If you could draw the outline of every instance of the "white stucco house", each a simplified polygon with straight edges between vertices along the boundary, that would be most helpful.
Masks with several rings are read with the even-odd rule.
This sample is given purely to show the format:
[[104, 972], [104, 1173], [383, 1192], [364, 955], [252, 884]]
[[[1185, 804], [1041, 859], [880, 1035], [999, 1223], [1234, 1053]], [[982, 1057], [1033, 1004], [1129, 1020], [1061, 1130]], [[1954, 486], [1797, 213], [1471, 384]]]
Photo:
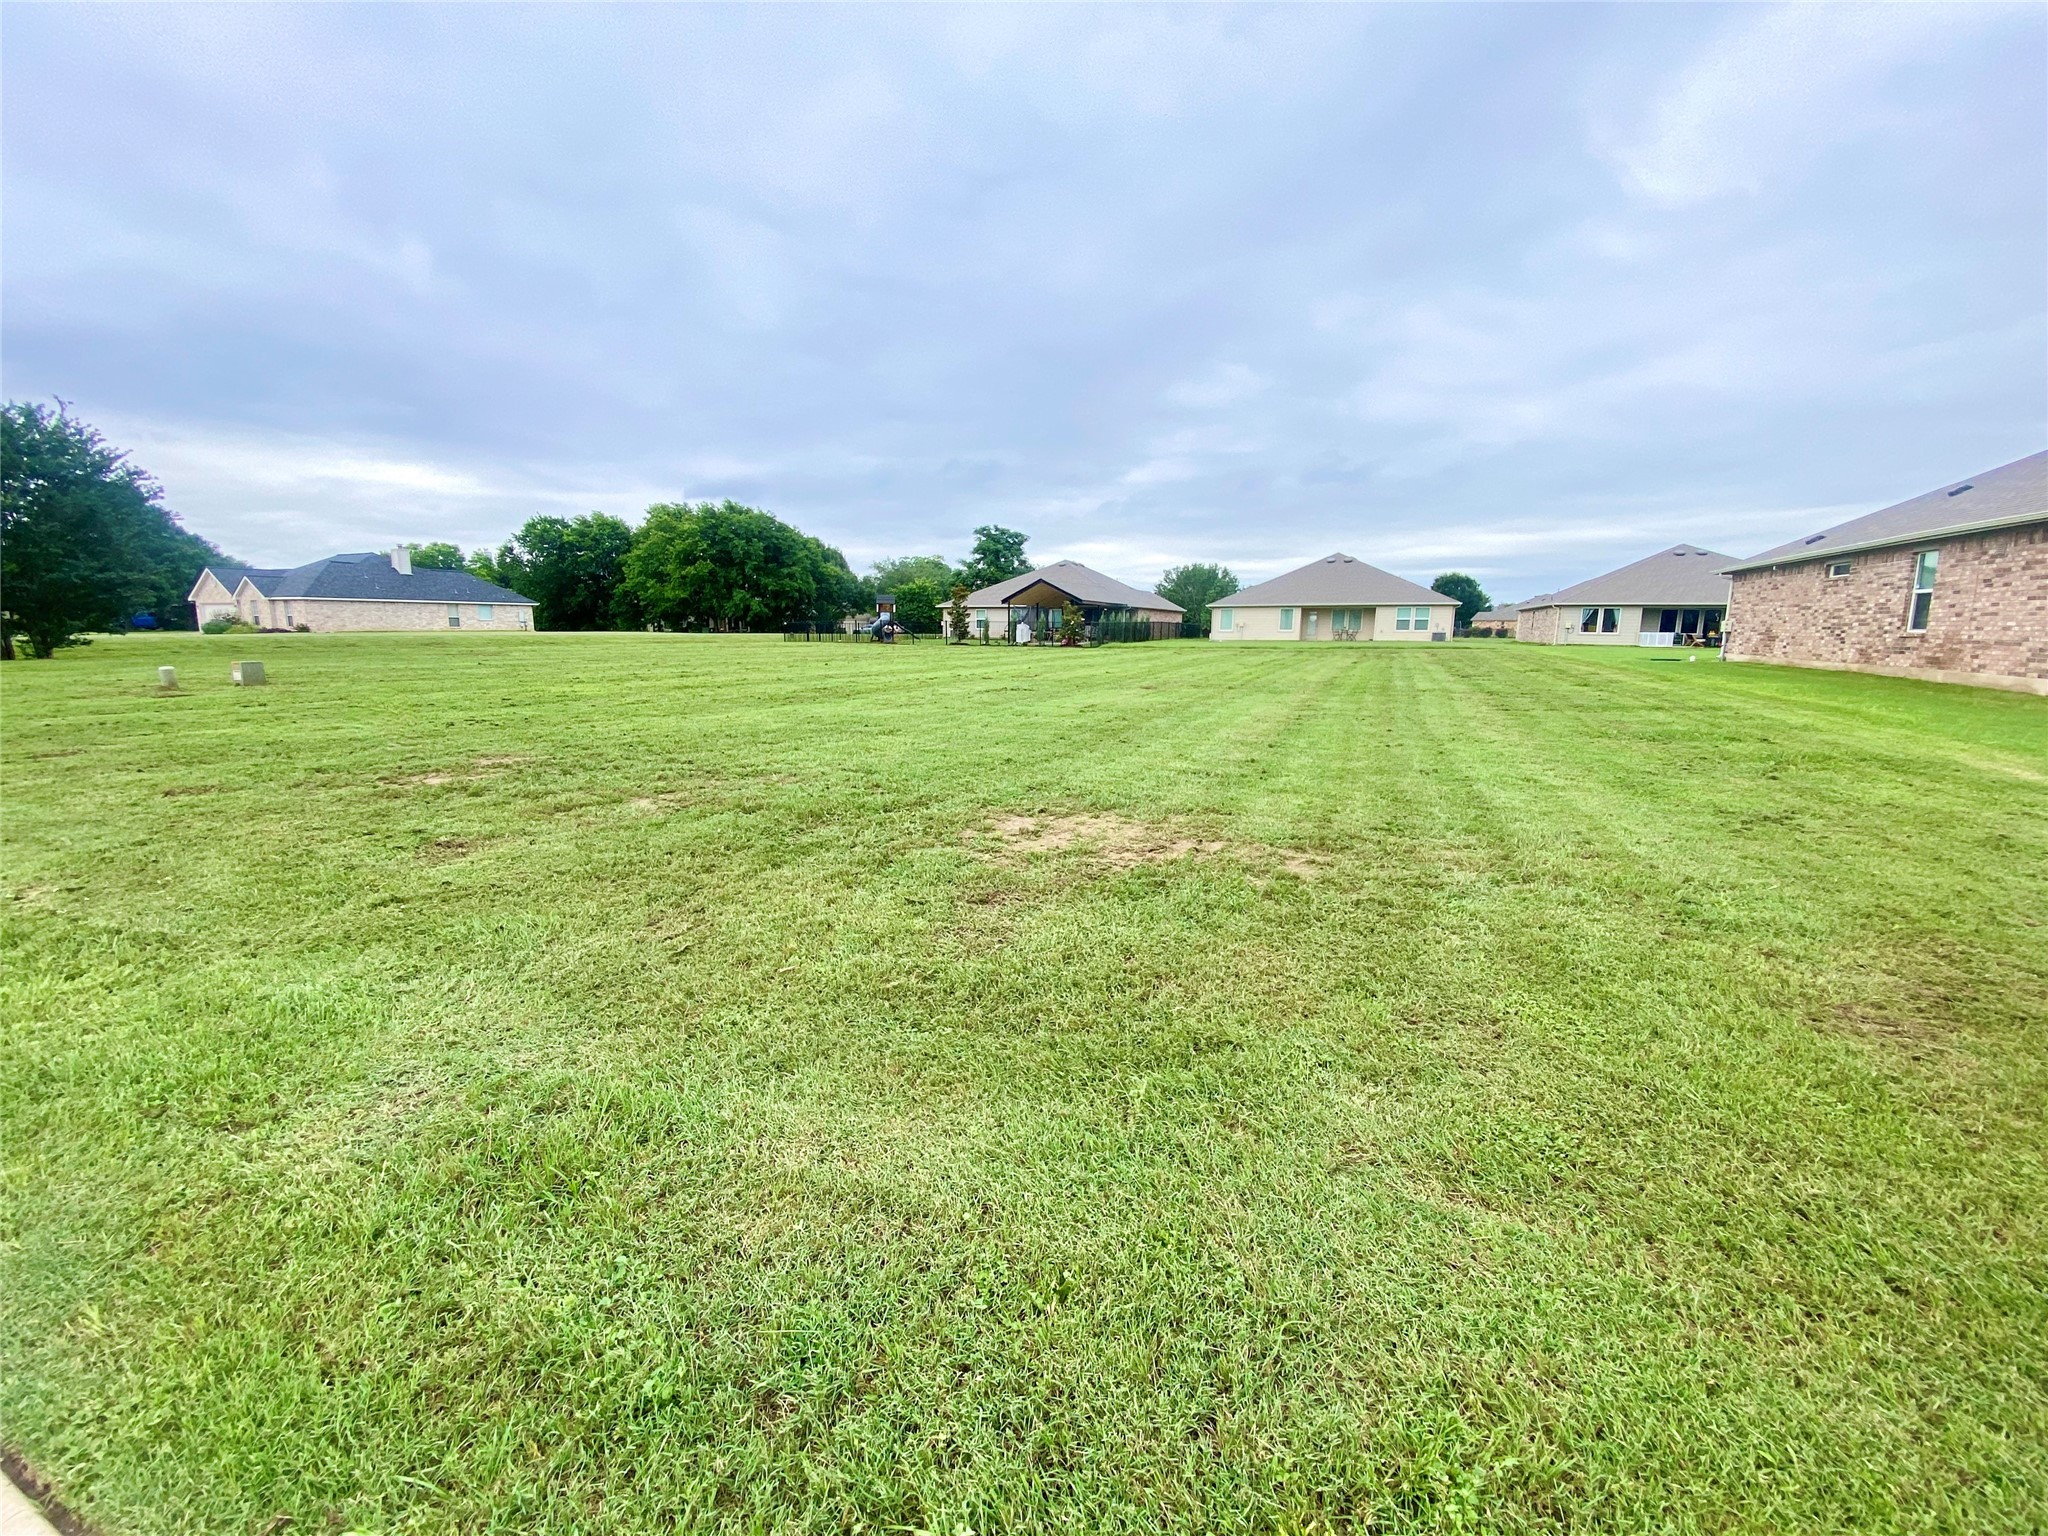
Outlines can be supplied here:
[[289, 630], [302, 626], [313, 631], [463, 630], [516, 631], [534, 628], [534, 600], [464, 571], [413, 567], [409, 550], [402, 547], [389, 553], [342, 554], [286, 570], [217, 565], [204, 568], [188, 596], [200, 625], [217, 618], [237, 619], [264, 629]]
[[1327, 641], [1342, 640], [1403, 641], [1447, 640], [1454, 628], [1457, 601], [1340, 552], [1236, 593], [1212, 605], [1211, 639], [1218, 641], [1283, 640]]

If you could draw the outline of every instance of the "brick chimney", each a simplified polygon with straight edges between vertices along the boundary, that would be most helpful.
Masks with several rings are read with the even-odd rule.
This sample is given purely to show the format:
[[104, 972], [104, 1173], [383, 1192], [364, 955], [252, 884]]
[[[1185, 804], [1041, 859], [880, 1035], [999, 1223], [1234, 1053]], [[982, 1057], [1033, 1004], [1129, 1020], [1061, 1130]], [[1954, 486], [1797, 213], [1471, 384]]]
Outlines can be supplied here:
[[413, 573], [410, 548], [402, 544], [395, 547], [391, 553], [391, 563], [396, 573], [402, 576], [409, 576]]

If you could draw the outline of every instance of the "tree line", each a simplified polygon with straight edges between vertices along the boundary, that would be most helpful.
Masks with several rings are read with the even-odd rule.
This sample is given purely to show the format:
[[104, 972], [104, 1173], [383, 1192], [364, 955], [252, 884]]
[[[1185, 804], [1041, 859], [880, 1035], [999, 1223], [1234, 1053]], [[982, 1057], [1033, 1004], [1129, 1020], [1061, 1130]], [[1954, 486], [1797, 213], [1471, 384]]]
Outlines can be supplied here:
[[[726, 500], [655, 504], [637, 528], [610, 514], [533, 517], [499, 547], [466, 553], [446, 541], [410, 545], [414, 568], [464, 569], [535, 601], [537, 628], [563, 630], [637, 629], [770, 630], [803, 624], [835, 625], [849, 615], [873, 612], [878, 598], [893, 597], [898, 620], [917, 632], [938, 633], [948, 603], [1030, 569], [1025, 533], [992, 524], [978, 527], [965, 559], [923, 554], [885, 559], [857, 576], [841, 551], [759, 509]], [[0, 413], [0, 655], [12, 659], [18, 640], [39, 657], [81, 641], [84, 634], [140, 627], [191, 628], [194, 621], [187, 595], [206, 564], [236, 564], [209, 541], [181, 527], [154, 480], [65, 407], [9, 402]], [[1240, 590], [1236, 576], [1221, 564], [1195, 563], [1168, 568], [1155, 589], [1205, 629], [1213, 606]], [[1458, 599], [1460, 628], [1489, 601], [1472, 577], [1446, 572], [1434, 588]]]

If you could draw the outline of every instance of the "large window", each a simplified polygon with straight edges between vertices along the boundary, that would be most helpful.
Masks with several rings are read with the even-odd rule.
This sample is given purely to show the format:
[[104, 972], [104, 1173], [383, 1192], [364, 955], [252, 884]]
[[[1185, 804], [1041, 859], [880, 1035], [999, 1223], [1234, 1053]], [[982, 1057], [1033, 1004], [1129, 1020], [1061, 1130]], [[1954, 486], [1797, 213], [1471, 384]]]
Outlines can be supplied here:
[[1582, 607], [1579, 627], [1581, 632], [1588, 633], [1597, 633], [1599, 618], [1599, 609], [1592, 607]]
[[1279, 628], [1283, 631], [1292, 631], [1294, 627], [1294, 609], [1290, 607], [1281, 607], [1279, 615]]
[[1396, 607], [1396, 631], [1426, 631], [1429, 627], [1431, 610], [1426, 607]]
[[493, 604], [476, 604], [475, 609], [475, 617], [480, 621], [488, 622], [493, 620], [494, 616]]
[[1938, 551], [1930, 550], [1916, 553], [1914, 568], [1914, 581], [1909, 623], [1909, 629], [1915, 632], [1924, 631], [1928, 625], [1938, 565]]
[[1232, 631], [1234, 611], [1228, 608], [1216, 609], [1217, 628], [1222, 631]]
[[1362, 608], [1333, 609], [1332, 624], [1334, 631], [1355, 633], [1362, 630]]

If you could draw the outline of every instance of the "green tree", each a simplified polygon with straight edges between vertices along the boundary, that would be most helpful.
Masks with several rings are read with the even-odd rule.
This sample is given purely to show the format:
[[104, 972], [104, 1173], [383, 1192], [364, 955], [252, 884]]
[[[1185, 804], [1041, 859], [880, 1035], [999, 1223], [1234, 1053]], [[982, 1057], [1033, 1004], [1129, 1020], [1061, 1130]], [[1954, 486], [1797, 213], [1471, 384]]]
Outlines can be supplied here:
[[623, 586], [624, 565], [636, 535], [622, 519], [595, 512], [571, 520], [554, 515], [532, 517], [494, 556], [472, 557], [471, 571], [534, 600], [536, 628], [552, 630], [596, 630], [635, 627], [640, 619]]
[[895, 591], [897, 620], [916, 634], [934, 634], [940, 631], [940, 604], [944, 589], [929, 581], [915, 580], [898, 585]]
[[946, 615], [948, 632], [953, 641], [964, 644], [970, 637], [970, 621], [966, 601], [970, 589], [963, 583], [956, 583], [952, 589]]
[[973, 591], [1028, 572], [1031, 567], [1023, 552], [1028, 535], [995, 525], [984, 525], [975, 529], [975, 538], [971, 554], [958, 575]]
[[1069, 599], [1061, 611], [1059, 642], [1065, 646], [1077, 646], [1085, 643], [1085, 615], [1078, 605]]
[[1469, 575], [1457, 572], [1448, 572], [1439, 575], [1431, 584], [1431, 590], [1457, 601], [1458, 607], [1455, 624], [1458, 630], [1468, 630], [1475, 614], [1490, 608], [1492, 601], [1476, 579]]
[[764, 629], [799, 623], [831, 623], [854, 608], [858, 584], [841, 553], [765, 512], [727, 500], [721, 503], [659, 504], [650, 508], [625, 563], [624, 590], [651, 621], [671, 628]]
[[89, 425], [35, 403], [9, 403], [0, 409], [0, 658], [13, 659], [17, 635], [41, 658], [80, 641], [83, 631], [124, 629], [138, 613], [149, 612], [165, 627], [190, 627], [186, 596], [204, 564], [224, 561], [215, 545], [187, 531], [160, 505], [161, 487]]
[[872, 566], [872, 578], [876, 592], [891, 595], [902, 585], [915, 581], [926, 582], [945, 592], [960, 578], [949, 562], [938, 556], [918, 555], [880, 560]]
[[1210, 621], [1210, 609], [1213, 604], [1237, 592], [1241, 584], [1228, 568], [1212, 563], [1191, 563], [1168, 568], [1154, 590], [1161, 596], [1181, 607], [1187, 620], [1206, 628]]
[[410, 544], [411, 562], [416, 569], [435, 569], [462, 570], [468, 567], [461, 550], [455, 544], [444, 542], [433, 542], [424, 544]]

